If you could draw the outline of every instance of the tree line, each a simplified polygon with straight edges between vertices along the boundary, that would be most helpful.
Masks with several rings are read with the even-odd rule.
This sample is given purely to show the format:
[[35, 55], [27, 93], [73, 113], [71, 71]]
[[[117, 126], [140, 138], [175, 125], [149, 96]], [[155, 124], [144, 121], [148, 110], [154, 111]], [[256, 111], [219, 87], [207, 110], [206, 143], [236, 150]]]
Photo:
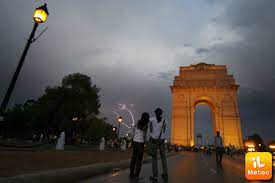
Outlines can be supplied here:
[[28, 100], [22, 104], [18, 104], [7, 110], [5, 114], [5, 120], [7, 131], [7, 135], [10, 137], [22, 137], [26, 138], [35, 133], [38, 134], [42, 133], [45, 134], [57, 134], [61, 131], [65, 130], [66, 134], [70, 136], [74, 133], [79, 133], [83, 139], [99, 139], [104, 136], [108, 138], [112, 138], [116, 135], [111, 124], [106, 123], [106, 118], [99, 117], [100, 111], [100, 98], [99, 94], [100, 88], [93, 84], [89, 76], [79, 73], [74, 73], [66, 76], [62, 79], [61, 86], [47, 87], [44, 92], [43, 95], [36, 100]]

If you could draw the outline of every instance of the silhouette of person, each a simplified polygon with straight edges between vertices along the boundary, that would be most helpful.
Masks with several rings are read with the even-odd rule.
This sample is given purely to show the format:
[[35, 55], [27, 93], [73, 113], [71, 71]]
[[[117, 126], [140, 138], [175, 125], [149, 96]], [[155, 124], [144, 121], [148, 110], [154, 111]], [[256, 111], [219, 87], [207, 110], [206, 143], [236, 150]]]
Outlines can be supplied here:
[[166, 124], [165, 119], [162, 118], [162, 114], [163, 112], [161, 108], [157, 108], [155, 111], [155, 114], [156, 116], [150, 119], [150, 139], [152, 143], [152, 168], [153, 176], [150, 176], [150, 179], [154, 181], [157, 181], [158, 179], [158, 166], [157, 161], [158, 163], [157, 156], [157, 150], [159, 149], [160, 154], [162, 163], [163, 171], [162, 178], [167, 181], [168, 179], [168, 175], [166, 159], [165, 152], [165, 141], [164, 136], [165, 138]]
[[139, 178], [140, 171], [141, 171], [143, 155], [144, 151], [144, 143], [145, 143], [148, 126], [149, 120], [149, 114], [145, 112], [145, 113], [142, 114], [141, 118], [138, 122], [137, 124], [134, 128], [133, 135], [133, 143], [132, 141], [133, 151], [132, 158], [130, 168], [130, 178]]
[[215, 132], [218, 134], [215, 136], [214, 143], [216, 154], [216, 160], [217, 164], [220, 164], [221, 166], [222, 162], [222, 157], [224, 148], [223, 143], [222, 136], [221, 138], [220, 133], [219, 131]]

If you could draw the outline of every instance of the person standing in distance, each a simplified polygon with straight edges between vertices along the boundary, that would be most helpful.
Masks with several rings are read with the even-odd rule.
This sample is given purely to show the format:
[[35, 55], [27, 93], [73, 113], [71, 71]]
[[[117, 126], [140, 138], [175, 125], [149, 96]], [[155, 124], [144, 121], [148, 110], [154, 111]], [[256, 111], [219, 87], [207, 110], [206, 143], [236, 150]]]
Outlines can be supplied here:
[[216, 152], [216, 160], [217, 164], [221, 165], [222, 163], [222, 157], [224, 148], [223, 143], [222, 136], [221, 138], [220, 133], [219, 131], [215, 132], [218, 134], [215, 136], [214, 143], [215, 148]]
[[158, 179], [158, 166], [157, 161], [158, 163], [157, 156], [157, 151], [159, 150], [161, 158], [163, 171], [162, 178], [167, 181], [168, 179], [168, 173], [166, 160], [165, 151], [165, 138], [164, 140], [166, 129], [166, 123], [162, 116], [163, 112], [161, 108], [157, 108], [155, 111], [155, 114], [156, 116], [152, 118], [150, 118], [150, 139], [152, 143], [152, 168], [153, 176], [150, 176], [150, 179], [154, 181], [157, 181]]

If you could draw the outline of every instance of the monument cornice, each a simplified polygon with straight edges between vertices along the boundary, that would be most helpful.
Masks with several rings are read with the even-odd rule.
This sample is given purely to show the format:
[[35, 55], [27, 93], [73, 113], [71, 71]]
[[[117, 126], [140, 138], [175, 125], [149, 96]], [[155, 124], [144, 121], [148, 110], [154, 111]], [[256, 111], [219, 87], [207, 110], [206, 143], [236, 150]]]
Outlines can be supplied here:
[[185, 92], [194, 91], [207, 91], [209, 92], [214, 91], [212, 92], [221, 91], [226, 91], [231, 90], [236, 92], [238, 90], [239, 86], [240, 85], [232, 85], [230, 86], [170, 86], [171, 91], [174, 92], [178, 92], [187, 91]]

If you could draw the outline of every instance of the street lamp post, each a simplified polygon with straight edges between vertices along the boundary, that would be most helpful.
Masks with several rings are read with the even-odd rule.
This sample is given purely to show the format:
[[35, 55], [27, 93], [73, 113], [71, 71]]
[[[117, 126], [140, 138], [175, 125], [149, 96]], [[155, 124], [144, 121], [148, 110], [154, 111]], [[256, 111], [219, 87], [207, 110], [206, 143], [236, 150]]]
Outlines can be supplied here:
[[45, 5], [39, 7], [35, 9], [33, 16], [34, 22], [34, 26], [26, 45], [19, 62], [16, 70], [13, 76], [7, 91], [3, 101], [1, 105], [0, 111], [0, 115], [4, 113], [9, 101], [11, 95], [13, 90], [19, 74], [23, 64], [29, 48], [34, 39], [35, 32], [37, 28], [40, 23], [44, 23], [46, 21], [49, 14], [47, 8], [47, 4], [43, 4]]
[[122, 117], [119, 117], [118, 120], [118, 125], [119, 123], [118, 130], [118, 139], [119, 137], [120, 132], [120, 128], [122, 121]]

